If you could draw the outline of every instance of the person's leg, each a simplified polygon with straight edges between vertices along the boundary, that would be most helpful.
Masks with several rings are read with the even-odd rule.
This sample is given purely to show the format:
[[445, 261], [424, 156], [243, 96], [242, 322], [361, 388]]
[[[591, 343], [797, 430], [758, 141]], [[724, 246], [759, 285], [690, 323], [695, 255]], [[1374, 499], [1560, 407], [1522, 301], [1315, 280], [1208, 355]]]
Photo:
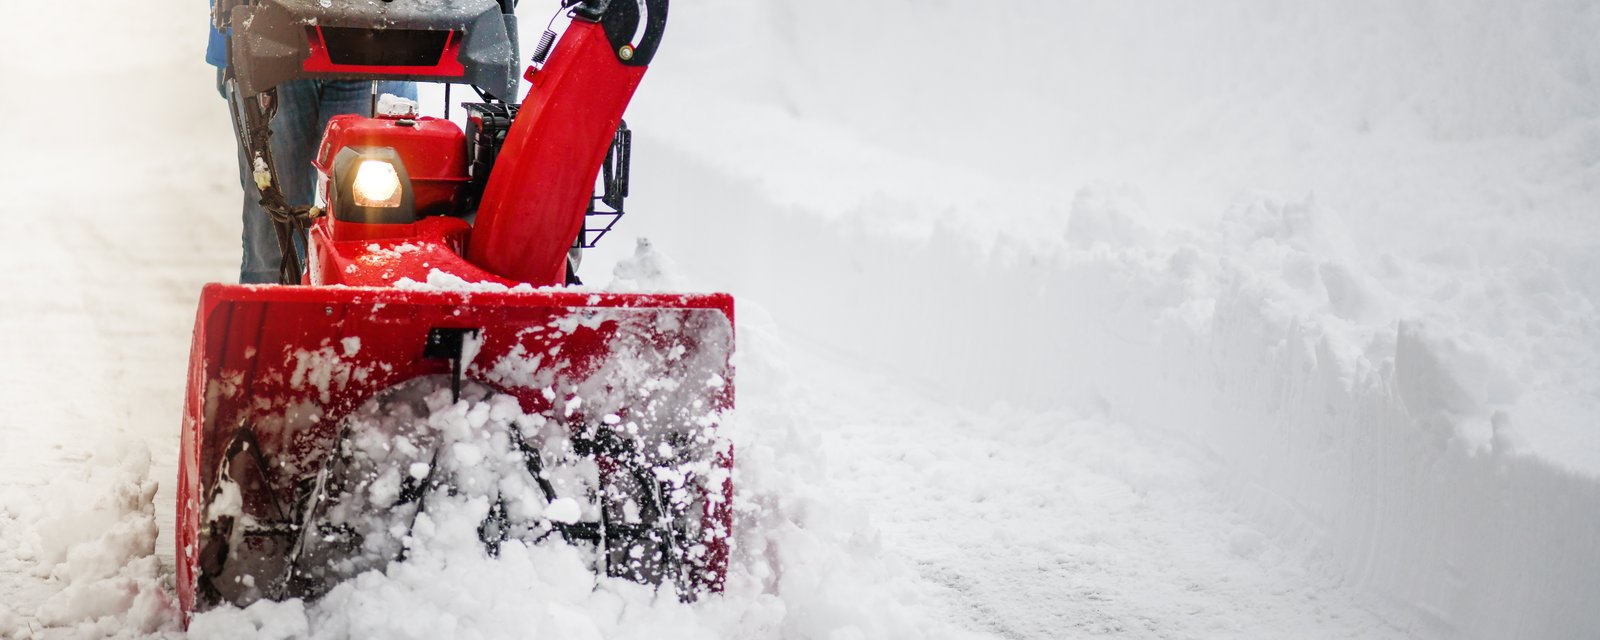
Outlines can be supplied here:
[[[270, 217], [260, 203], [260, 194], [254, 183], [252, 163], [240, 143], [238, 152], [241, 186], [243, 190], [241, 284], [270, 284], [278, 282], [281, 255], [275, 230]], [[287, 174], [293, 174], [296, 154], [308, 160], [311, 152], [298, 150], [308, 144], [315, 145], [317, 140], [306, 141], [307, 132], [312, 130], [316, 117], [315, 88], [310, 81], [297, 80], [278, 86], [278, 110], [272, 121], [271, 148], [286, 198], [292, 203], [297, 202], [296, 191]]]
[[[315, 184], [315, 170], [311, 164], [321, 140], [325, 120], [320, 116], [319, 95], [319, 82], [312, 80], [293, 80], [279, 86], [279, 111], [273, 122], [272, 144], [275, 163], [284, 195], [290, 206], [308, 206], [312, 204]], [[275, 270], [281, 260], [275, 232], [269, 234]], [[302, 239], [297, 239], [295, 247], [301, 264], [305, 264], [306, 249]]]
[[[293, 80], [278, 87], [278, 110], [272, 122], [271, 148], [284, 195], [292, 206], [306, 206], [313, 202], [317, 171], [311, 164], [329, 118], [340, 113], [370, 114], [370, 81], [333, 81]], [[270, 218], [259, 202], [260, 197], [253, 180], [251, 165], [240, 144], [239, 151], [241, 187], [244, 191], [241, 283], [277, 283], [281, 258], [276, 233]], [[380, 82], [379, 92], [416, 99], [415, 84], [408, 82]], [[297, 244], [297, 250], [304, 265], [305, 246]]]
[[[270, 284], [278, 282], [280, 257], [276, 234], [269, 216], [260, 203], [260, 194], [254, 183], [252, 164], [238, 138], [237, 122], [234, 122], [242, 199], [242, 220], [240, 284]], [[281, 169], [284, 165], [280, 150], [285, 147], [283, 124], [303, 118], [306, 109], [305, 88], [289, 83], [279, 89], [280, 108], [272, 123], [273, 133], [272, 145], [275, 161]]]

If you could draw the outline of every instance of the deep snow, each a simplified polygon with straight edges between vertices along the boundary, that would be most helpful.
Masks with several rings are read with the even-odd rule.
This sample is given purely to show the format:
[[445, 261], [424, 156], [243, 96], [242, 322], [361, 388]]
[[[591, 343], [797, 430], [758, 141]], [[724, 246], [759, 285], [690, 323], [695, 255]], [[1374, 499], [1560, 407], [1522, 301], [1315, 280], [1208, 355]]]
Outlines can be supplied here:
[[[636, 132], [634, 214], [584, 264], [590, 282], [730, 290], [740, 297], [739, 414], [728, 432], [739, 448], [740, 547], [727, 597], [687, 607], [625, 584], [592, 583], [552, 548], [491, 562], [469, 552], [365, 577], [317, 605], [263, 605], [202, 616], [196, 636], [377, 635], [519, 637], [524, 623], [586, 637], [1081, 637], [1593, 637], [1600, 628], [1600, 327], [1600, 44], [1600, 7], [1583, 0], [1470, 0], [1294, 6], [1264, 0], [1088, 2], [706, 0], [675, 5], [668, 42], [628, 117]], [[229, 280], [236, 255], [236, 184], [226, 116], [198, 54], [203, 18], [194, 6], [107, 5], [81, 18], [63, 3], [24, 3], [8, 25], [78, 23], [92, 46], [52, 47], [44, 31], [7, 34], [0, 67], [20, 90], [0, 93], [8, 146], [0, 178], [1, 289], [8, 361], [0, 390], [0, 635], [68, 637], [172, 633], [170, 496], [188, 333], [199, 283]], [[635, 237], [651, 237], [654, 249], [633, 257]], [[102, 99], [58, 99], [66, 88]]]

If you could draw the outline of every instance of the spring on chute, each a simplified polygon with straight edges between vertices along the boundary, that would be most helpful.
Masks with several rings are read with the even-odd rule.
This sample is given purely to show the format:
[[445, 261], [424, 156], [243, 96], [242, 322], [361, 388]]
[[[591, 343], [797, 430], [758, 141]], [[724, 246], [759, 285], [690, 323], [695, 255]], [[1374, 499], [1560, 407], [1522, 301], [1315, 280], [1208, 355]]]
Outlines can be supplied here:
[[537, 64], [544, 64], [556, 39], [557, 35], [554, 31], [547, 29], [541, 36], [533, 51], [532, 61]]
[[532, 60], [535, 64], [543, 65], [547, 58], [557, 37], [556, 33], [553, 29], [555, 19], [574, 6], [579, 4], [579, 0], [562, 0], [560, 9], [552, 16], [534, 49]]

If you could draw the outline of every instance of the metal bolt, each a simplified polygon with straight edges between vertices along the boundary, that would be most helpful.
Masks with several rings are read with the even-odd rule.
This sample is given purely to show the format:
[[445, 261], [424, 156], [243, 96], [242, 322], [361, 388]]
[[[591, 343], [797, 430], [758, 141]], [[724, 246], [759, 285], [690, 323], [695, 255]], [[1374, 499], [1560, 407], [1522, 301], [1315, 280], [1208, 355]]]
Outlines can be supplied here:
[[634, 48], [630, 45], [623, 45], [618, 52], [620, 58], [624, 61], [628, 61], [632, 59], [634, 55]]

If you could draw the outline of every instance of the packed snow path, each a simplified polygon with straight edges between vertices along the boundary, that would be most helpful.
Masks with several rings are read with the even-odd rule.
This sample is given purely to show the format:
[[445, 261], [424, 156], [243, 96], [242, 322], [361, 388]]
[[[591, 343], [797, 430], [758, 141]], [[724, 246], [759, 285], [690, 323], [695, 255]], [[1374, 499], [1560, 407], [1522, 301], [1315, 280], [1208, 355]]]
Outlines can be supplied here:
[[[551, 605], [536, 614], [515, 598], [457, 620], [442, 596], [482, 596], [447, 572], [377, 576], [319, 606], [264, 606], [205, 617], [198, 636], [504, 634], [526, 628], [615, 637], [668, 630], [684, 637], [1444, 637], [1590, 637], [1600, 632], [1600, 430], [1599, 292], [1600, 119], [1598, 9], [1586, 2], [1473, 0], [1394, 13], [1378, 0], [1293, 10], [1254, 0], [1196, 8], [1180, 2], [984, 4], [709, 1], [675, 6], [670, 42], [629, 117], [638, 133], [634, 215], [584, 269], [598, 283], [610, 272], [659, 284], [733, 290], [740, 298], [740, 548], [734, 585], [723, 601], [683, 608], [617, 584], [588, 585], [551, 549], [513, 565], [454, 555], [454, 572], [529, 586], [515, 595]], [[73, 5], [34, 2], [15, 7], [13, 24], [78, 24], [83, 47], [60, 47], [41, 29], [6, 37], [0, 69], [19, 90], [0, 93], [7, 145], [0, 180], [0, 328], [8, 337], [0, 404], [0, 636], [53, 637], [171, 633], [171, 488], [193, 303], [201, 282], [231, 280], [237, 257], [237, 196], [227, 120], [199, 54], [204, 18], [196, 7], [117, 4], [80, 16]], [[988, 43], [933, 65], [908, 65], [902, 55], [931, 41]], [[657, 250], [629, 260], [633, 236], [651, 236]]]
[[1005, 638], [1127, 637], [1132, 638], [1234, 637], [1427, 637], [1405, 617], [1386, 619], [1372, 611], [1376, 603], [1339, 587], [1338, 580], [1317, 559], [1283, 549], [1234, 515], [1210, 493], [1208, 482], [1216, 470], [1187, 448], [1096, 417], [997, 409], [980, 413], [964, 410], [875, 374], [839, 369], [835, 355], [816, 357], [781, 348], [786, 374], [757, 370], [789, 381], [788, 392], [773, 397], [805, 398], [799, 419], [773, 415], [762, 423], [793, 424], [823, 451], [814, 489], [791, 488], [789, 492], [830, 496], [833, 509], [867, 513], [872, 528], [861, 527], [849, 542], [907, 563], [929, 609], [958, 628], [977, 629]]

